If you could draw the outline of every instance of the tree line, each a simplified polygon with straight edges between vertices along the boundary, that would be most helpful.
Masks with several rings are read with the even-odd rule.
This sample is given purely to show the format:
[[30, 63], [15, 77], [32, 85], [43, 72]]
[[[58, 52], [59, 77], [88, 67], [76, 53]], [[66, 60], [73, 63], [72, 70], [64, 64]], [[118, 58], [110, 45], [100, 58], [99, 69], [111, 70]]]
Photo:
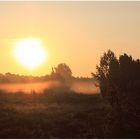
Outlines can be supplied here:
[[44, 82], [50, 80], [58, 80], [63, 83], [63, 84], [68, 85], [71, 83], [72, 78], [75, 78], [72, 76], [72, 72], [68, 65], [65, 64], [65, 63], [61, 63], [59, 64], [55, 67], [52, 67], [52, 70], [50, 74], [42, 76], [34, 76], [30, 75], [26, 76], [25, 75], [13, 74], [9, 72], [4, 74], [1, 74], [0, 72], [0, 83], [19, 83], [34, 82]]

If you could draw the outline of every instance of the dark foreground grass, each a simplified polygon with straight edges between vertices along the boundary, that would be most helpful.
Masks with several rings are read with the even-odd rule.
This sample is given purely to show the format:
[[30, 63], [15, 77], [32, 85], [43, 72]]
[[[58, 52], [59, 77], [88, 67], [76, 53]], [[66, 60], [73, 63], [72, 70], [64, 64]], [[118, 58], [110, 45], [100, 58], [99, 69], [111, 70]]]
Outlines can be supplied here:
[[15, 94], [1, 92], [0, 95], [0, 138], [111, 138], [115, 137], [115, 129], [113, 123], [113, 118], [111, 113], [112, 111], [110, 106], [102, 98], [99, 94], [92, 95], [88, 95], [78, 94], [71, 92], [62, 92], [56, 93], [58, 92], [49, 91], [51, 92], [45, 92], [42, 94], [35, 94], [13, 93]]

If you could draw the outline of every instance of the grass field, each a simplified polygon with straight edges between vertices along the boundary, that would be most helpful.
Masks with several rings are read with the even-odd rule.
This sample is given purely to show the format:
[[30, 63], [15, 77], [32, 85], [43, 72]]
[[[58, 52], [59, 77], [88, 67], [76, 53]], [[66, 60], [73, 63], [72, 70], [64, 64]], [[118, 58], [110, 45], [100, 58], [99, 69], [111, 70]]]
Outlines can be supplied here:
[[77, 94], [73, 92], [59, 92], [49, 91], [42, 94], [38, 94], [32, 93], [33, 94], [16, 93], [10, 94], [12, 93], [7, 93], [0, 91], [0, 127], [1, 129], [0, 134], [0, 138], [109, 138], [116, 137], [114, 132], [112, 112], [111, 108], [108, 103], [104, 101], [100, 94], [88, 95], [81, 94]]

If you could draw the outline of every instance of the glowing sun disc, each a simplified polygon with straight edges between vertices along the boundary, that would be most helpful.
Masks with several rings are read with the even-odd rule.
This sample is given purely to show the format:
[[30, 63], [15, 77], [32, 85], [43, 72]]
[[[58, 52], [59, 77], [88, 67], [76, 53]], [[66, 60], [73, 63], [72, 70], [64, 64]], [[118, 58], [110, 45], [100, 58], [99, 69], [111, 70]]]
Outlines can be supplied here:
[[34, 68], [38, 66], [44, 62], [47, 56], [47, 52], [46, 51], [42, 46], [42, 42], [40, 40], [31, 38], [26, 38], [28, 39], [21, 39], [17, 41], [16, 40], [14, 51], [14, 55], [19, 62], [27, 68]]

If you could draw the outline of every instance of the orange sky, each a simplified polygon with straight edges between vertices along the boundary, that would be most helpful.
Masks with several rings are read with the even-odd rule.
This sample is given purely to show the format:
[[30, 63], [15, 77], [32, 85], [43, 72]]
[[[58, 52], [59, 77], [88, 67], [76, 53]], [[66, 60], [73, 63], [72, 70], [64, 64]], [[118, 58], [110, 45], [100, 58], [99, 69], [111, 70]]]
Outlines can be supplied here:
[[[46, 1], [40, 2], [26, 2], [28, 1], [20, 2], [2, 2], [1, 0], [0, 5], [0, 73], [4, 73], [8, 72], [29, 75], [27, 74], [40, 75], [49, 74], [52, 66], [55, 66], [59, 63], [65, 63], [71, 67], [74, 76], [91, 76], [90, 72], [95, 72], [96, 64], [99, 64], [99, 59], [103, 52], [109, 49], [113, 50], [117, 55], [125, 52], [132, 55], [135, 58], [139, 58], [140, 54], [140, 27], [139, 29], [140, 21], [140, 2], [120, 2], [122, 1], [114, 2], [113, 1], [107, 2], [96, 2], [92, 1], [88, 2], [71, 2], [64, 2], [66, 1], [58, 2], [50, 2]], [[43, 43], [43, 47], [45, 47], [48, 51], [49, 56], [47, 61], [39, 67], [30, 71], [24, 67], [18, 64], [12, 54], [13, 45], [13, 41], [17, 39], [25, 38], [27, 37], [32, 37], [41, 39]]]

